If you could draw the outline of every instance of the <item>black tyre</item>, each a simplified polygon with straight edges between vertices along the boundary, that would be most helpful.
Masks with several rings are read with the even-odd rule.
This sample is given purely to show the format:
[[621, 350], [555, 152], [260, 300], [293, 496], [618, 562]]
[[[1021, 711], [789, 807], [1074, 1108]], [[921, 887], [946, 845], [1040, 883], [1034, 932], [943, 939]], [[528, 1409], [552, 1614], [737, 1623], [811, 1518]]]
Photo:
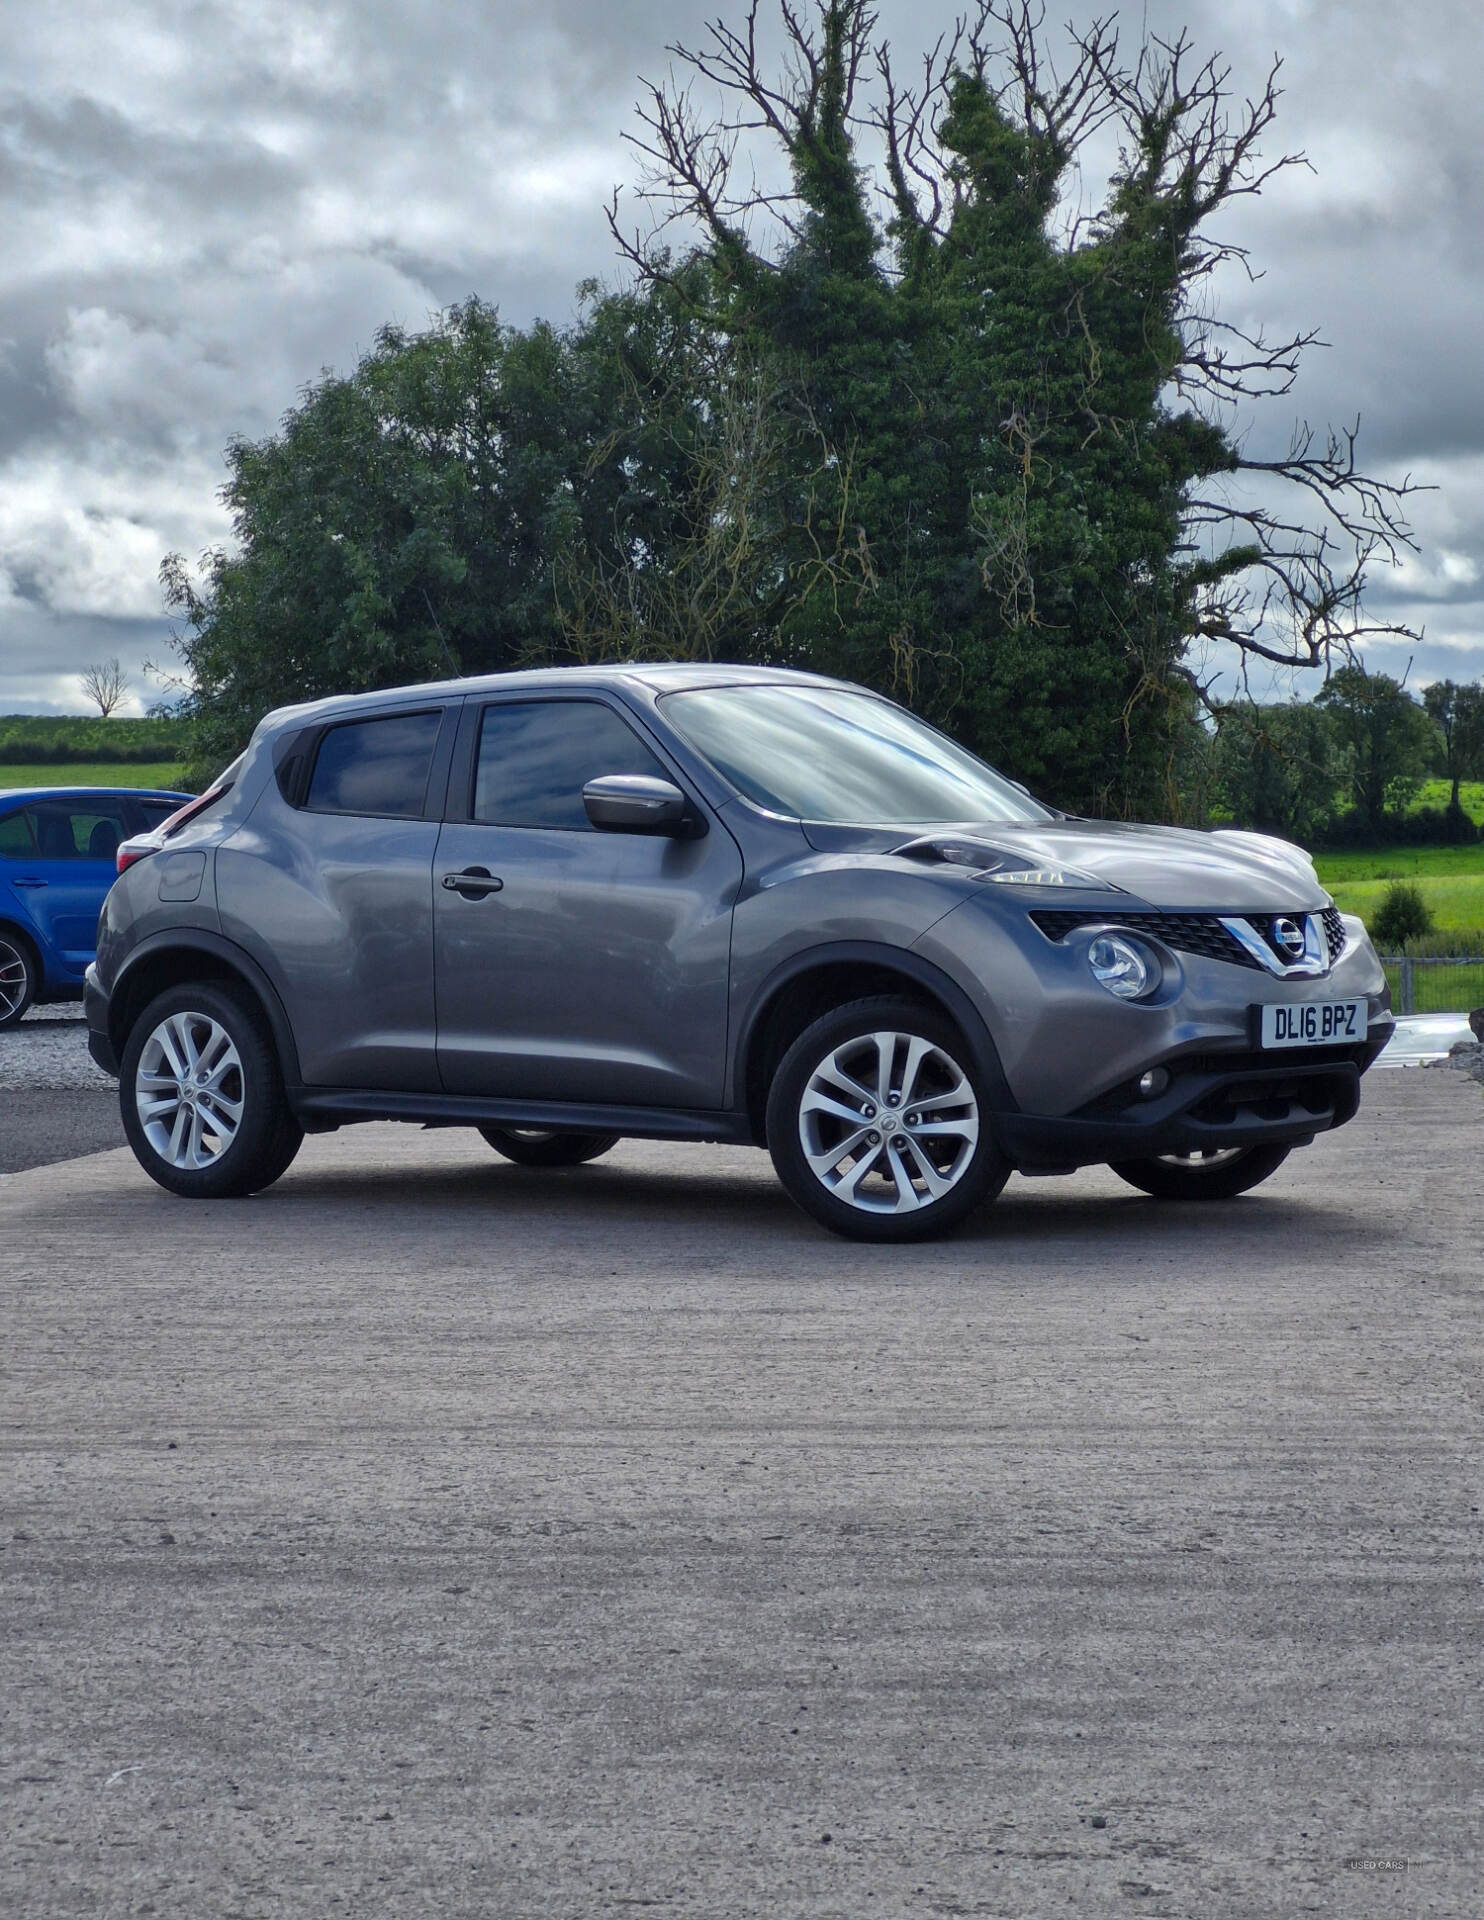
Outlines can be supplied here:
[[593, 1160], [608, 1152], [621, 1138], [619, 1134], [587, 1132], [566, 1132], [534, 1128], [506, 1128], [486, 1126], [477, 1129], [487, 1143], [500, 1155], [523, 1166], [546, 1168], [572, 1167]]
[[1219, 1200], [1233, 1198], [1265, 1181], [1286, 1159], [1291, 1149], [1283, 1144], [1213, 1151], [1206, 1154], [1170, 1155], [1112, 1163], [1112, 1171], [1131, 1185], [1157, 1198], [1176, 1200]]
[[38, 969], [34, 953], [25, 939], [7, 928], [0, 927], [0, 1030], [19, 1023], [34, 998], [38, 979]]
[[271, 1185], [289, 1166], [302, 1143], [303, 1131], [288, 1105], [275, 1047], [263, 1014], [245, 990], [215, 981], [174, 987], [156, 998], [137, 1019], [122, 1052], [119, 1099], [126, 1135], [142, 1167], [161, 1187], [186, 1198], [242, 1197]]
[[852, 1002], [814, 1022], [789, 1049], [774, 1075], [767, 1108], [768, 1144], [778, 1176], [793, 1199], [823, 1225], [848, 1238], [885, 1242], [915, 1241], [946, 1232], [1000, 1192], [1010, 1170], [993, 1141], [984, 1086], [962, 1035], [949, 1019], [905, 997], [883, 996]]

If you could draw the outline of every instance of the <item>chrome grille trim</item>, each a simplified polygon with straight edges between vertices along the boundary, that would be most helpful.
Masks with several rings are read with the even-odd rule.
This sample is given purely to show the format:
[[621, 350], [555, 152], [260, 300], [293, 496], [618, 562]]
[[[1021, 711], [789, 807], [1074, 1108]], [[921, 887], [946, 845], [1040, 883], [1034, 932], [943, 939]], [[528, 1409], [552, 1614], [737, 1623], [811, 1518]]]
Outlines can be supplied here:
[[1273, 916], [1276, 921], [1292, 921], [1303, 930], [1303, 949], [1300, 958], [1285, 959], [1266, 934], [1259, 930], [1265, 923], [1256, 917], [1222, 917], [1221, 923], [1259, 963], [1264, 969], [1279, 978], [1316, 978], [1328, 973], [1330, 964], [1323, 926], [1318, 913]]

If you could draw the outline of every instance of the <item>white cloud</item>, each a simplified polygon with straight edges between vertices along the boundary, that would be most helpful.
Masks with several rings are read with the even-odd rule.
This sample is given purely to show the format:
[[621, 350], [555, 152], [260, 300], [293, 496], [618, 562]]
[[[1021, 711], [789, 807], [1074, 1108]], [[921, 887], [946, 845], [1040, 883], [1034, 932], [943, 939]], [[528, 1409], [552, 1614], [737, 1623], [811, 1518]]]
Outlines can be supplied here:
[[8, 600], [36, 603], [58, 614], [149, 620], [162, 615], [158, 570], [164, 551], [177, 546], [193, 552], [227, 535], [226, 515], [213, 496], [214, 467], [203, 460], [184, 468], [175, 463], [123, 461], [118, 453], [89, 459], [55, 453], [13, 458], [0, 472], [0, 583]]

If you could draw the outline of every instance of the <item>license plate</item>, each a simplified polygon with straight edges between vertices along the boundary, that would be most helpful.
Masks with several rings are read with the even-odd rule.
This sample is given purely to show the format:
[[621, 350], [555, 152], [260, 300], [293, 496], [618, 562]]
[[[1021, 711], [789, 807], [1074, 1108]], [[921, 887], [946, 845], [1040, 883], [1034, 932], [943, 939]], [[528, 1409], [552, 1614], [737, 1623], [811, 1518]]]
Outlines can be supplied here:
[[1367, 1038], [1368, 1003], [1363, 1000], [1317, 1001], [1262, 1006], [1261, 1011], [1261, 1045], [1264, 1049], [1345, 1044], [1363, 1041]]

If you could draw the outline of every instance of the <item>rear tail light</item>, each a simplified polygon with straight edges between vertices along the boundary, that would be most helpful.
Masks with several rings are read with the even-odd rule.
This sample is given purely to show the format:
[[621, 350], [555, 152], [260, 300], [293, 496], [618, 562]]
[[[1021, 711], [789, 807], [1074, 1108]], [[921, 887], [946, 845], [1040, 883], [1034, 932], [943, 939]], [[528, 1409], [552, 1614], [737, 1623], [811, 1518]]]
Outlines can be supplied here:
[[175, 811], [147, 834], [121, 843], [116, 855], [116, 872], [121, 874], [134, 864], [158, 850], [171, 835], [183, 827], [229, 790], [231, 782], [224, 779]]

